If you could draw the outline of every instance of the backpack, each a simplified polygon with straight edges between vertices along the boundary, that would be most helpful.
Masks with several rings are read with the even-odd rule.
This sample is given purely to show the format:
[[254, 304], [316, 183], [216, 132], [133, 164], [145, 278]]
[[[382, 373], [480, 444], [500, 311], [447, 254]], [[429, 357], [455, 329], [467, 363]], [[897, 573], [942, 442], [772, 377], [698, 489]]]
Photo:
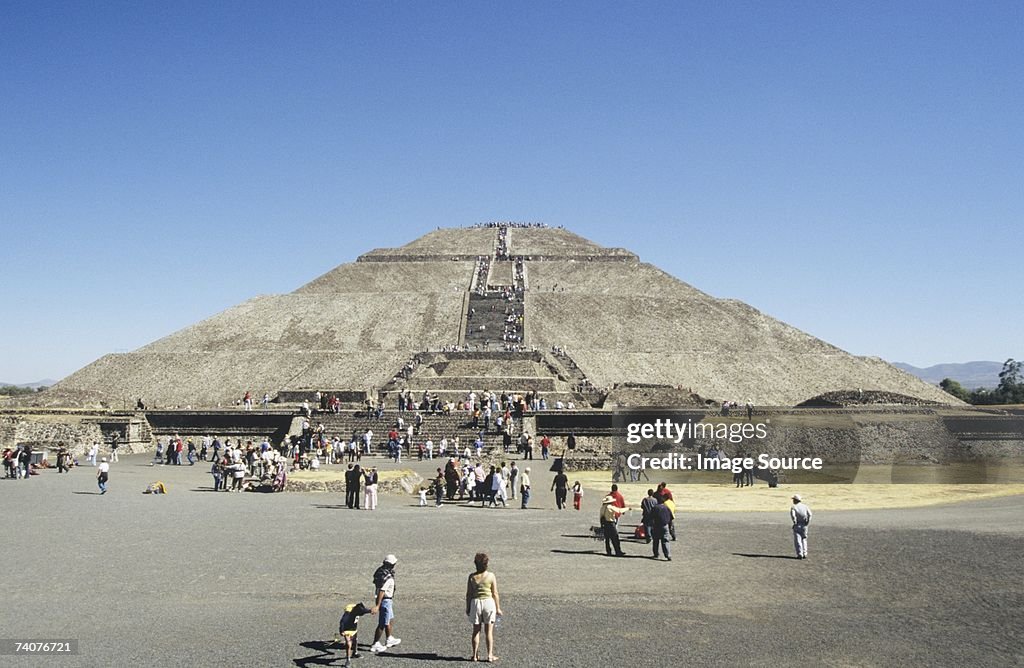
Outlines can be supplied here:
[[393, 572], [386, 565], [380, 565], [373, 574], [373, 582], [376, 589], [380, 590], [384, 585], [388, 579], [393, 578]]

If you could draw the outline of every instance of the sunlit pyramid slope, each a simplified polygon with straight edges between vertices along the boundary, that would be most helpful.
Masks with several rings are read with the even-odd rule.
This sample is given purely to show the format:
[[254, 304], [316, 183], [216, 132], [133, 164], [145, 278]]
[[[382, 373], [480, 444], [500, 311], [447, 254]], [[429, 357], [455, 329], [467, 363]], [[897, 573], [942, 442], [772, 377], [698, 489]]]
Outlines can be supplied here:
[[[945, 393], [875, 358], [856, 357], [735, 300], [715, 298], [663, 272], [624, 249], [603, 247], [561, 228], [496, 224], [469, 228], [438, 229], [401, 247], [375, 249], [287, 294], [259, 296], [127, 354], [109, 354], [63, 380], [52, 391], [55, 395], [99, 397], [112, 406], [141, 397], [154, 404], [199, 407], [233, 403], [247, 391], [257, 397], [301, 390], [376, 392], [395, 388], [395, 378], [409, 359], [429, 351], [455, 351], [469, 358], [435, 358], [430, 377], [438, 390], [530, 389], [513, 387], [523, 368], [548, 369], [549, 382], [531, 371], [531, 383], [564, 390], [585, 378], [591, 388], [636, 383], [678, 386], [708, 399], [791, 405], [828, 391], [856, 389], [884, 391], [942, 403], [954, 401]], [[553, 347], [566, 350], [568, 356], [549, 356]], [[461, 375], [443, 374], [453, 362]], [[542, 356], [516, 359], [535, 350]]]

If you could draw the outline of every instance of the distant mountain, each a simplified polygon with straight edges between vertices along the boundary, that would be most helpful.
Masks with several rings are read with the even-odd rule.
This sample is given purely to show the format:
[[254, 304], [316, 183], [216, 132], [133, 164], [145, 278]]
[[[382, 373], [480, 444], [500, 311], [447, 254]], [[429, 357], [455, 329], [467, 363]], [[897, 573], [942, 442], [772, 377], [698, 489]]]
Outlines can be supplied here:
[[25, 383], [21, 384], [13, 383], [0, 382], [0, 386], [12, 386], [22, 388], [35, 389], [39, 387], [49, 387], [53, 385], [58, 381], [51, 379], [45, 379], [31, 383]]
[[926, 368], [920, 368], [904, 363], [894, 362], [893, 365], [929, 383], [938, 384], [946, 377], [957, 381], [965, 388], [971, 390], [982, 387], [987, 388], [996, 388], [999, 383], [999, 375], [1003, 366], [1002, 362], [986, 361], [974, 361], [966, 363], [951, 363], [934, 365]]

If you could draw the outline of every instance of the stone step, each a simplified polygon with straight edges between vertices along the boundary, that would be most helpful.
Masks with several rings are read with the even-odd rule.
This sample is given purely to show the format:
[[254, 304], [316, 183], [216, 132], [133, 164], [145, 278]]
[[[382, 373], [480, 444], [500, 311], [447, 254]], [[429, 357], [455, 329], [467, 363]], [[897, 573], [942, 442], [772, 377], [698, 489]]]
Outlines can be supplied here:
[[570, 392], [569, 388], [552, 377], [500, 377], [474, 376], [438, 376], [418, 377], [414, 375], [407, 381], [406, 386], [414, 392], [441, 390], [463, 390], [467, 393], [478, 388], [501, 392], [525, 393], [532, 390], [542, 392], [552, 392], [561, 391], [566, 393]]

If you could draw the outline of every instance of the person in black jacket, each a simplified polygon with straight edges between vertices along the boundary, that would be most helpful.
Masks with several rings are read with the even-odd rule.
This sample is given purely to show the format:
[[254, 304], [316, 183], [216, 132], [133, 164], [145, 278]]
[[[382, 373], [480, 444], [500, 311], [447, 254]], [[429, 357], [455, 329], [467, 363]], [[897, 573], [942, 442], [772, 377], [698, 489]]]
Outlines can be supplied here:
[[349, 463], [345, 474], [346, 492], [346, 506], [350, 509], [360, 509], [359, 498], [361, 474], [361, 467], [357, 464]]
[[664, 553], [666, 560], [671, 561], [670, 550], [668, 538], [669, 531], [669, 527], [672, 521], [672, 512], [665, 503], [665, 499], [662, 497], [649, 513], [652, 531], [653, 545], [653, 558], [657, 559], [659, 556], [659, 546]]
[[652, 511], [658, 504], [658, 500], [653, 489], [649, 489], [646, 496], [641, 502], [641, 509], [643, 514], [642, 518], [642, 522], [644, 526], [646, 539], [645, 542], [649, 544], [652, 540], [653, 528], [653, 518]]

